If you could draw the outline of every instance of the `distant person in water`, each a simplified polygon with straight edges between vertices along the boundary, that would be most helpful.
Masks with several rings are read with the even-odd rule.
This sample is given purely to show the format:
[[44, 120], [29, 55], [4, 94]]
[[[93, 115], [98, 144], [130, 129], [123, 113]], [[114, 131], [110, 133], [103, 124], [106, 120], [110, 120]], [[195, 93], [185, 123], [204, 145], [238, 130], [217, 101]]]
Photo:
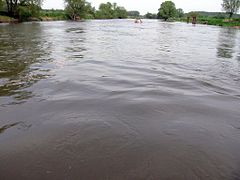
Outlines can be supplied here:
[[135, 21], [135, 23], [142, 23], [142, 20], [140, 18], [136, 18]]

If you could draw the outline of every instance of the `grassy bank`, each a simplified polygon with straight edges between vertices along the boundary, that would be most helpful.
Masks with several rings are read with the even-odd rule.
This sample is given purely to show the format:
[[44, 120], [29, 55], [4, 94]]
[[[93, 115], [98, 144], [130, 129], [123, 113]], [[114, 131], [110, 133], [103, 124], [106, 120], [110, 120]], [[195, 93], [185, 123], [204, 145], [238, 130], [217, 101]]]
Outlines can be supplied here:
[[[223, 18], [207, 17], [197, 17], [197, 24], [202, 24], [211, 25], [227, 27], [240, 27], [240, 18], [235, 18], [231, 19]], [[185, 18], [177, 19], [176, 20], [178, 21], [187, 22], [187, 17], [183, 17]], [[191, 22], [191, 17], [190, 19], [190, 24]]]
[[43, 21], [52, 21], [63, 20], [67, 20], [68, 18], [65, 11], [63, 10], [41, 10], [40, 12], [39, 19]]
[[18, 20], [7, 16], [4, 16], [0, 15], [0, 23], [11, 23], [18, 22]]
[[234, 19], [221, 19], [208, 17], [206, 18], [199, 18], [197, 21], [198, 23], [203, 24], [214, 25], [227, 27], [231, 27], [240, 26], [240, 18]]
[[[230, 19], [225, 18], [207, 17], [197, 17], [197, 24], [202, 24], [219, 26], [228, 27], [233, 27], [240, 28], [240, 18], [236, 18]], [[39, 17], [35, 18], [29, 18], [25, 21], [53, 21], [64, 20], [68, 20], [68, 18], [64, 10], [41, 10]], [[18, 20], [7, 16], [1, 15], [0, 16], [0, 23], [15, 23], [20, 21]], [[172, 20], [176, 20], [175, 21], [187, 22], [187, 17], [182, 17], [184, 18], [177, 18]], [[190, 24], [191, 22], [191, 17], [190, 19]]]
[[67, 20], [68, 18], [64, 10], [41, 10], [38, 15], [37, 17], [25, 17], [20, 20], [12, 18], [12, 17], [7, 16], [3, 14], [0, 14], [0, 23], [12, 23], [24, 21], [54, 21], [63, 20]]

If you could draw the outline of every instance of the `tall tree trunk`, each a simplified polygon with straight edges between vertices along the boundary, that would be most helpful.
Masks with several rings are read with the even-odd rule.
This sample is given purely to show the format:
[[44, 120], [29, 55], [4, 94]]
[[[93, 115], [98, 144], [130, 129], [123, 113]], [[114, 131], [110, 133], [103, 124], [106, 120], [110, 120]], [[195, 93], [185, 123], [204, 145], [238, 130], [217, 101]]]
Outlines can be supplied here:
[[19, 16], [18, 13], [18, 0], [15, 0], [14, 3], [14, 7], [13, 5], [14, 11], [14, 15], [15, 17]]
[[13, 4], [12, 0], [10, 0], [9, 5], [9, 11], [8, 12], [10, 16], [13, 16], [13, 6], [12, 8]]
[[10, 5], [8, 0], [6, 0], [7, 8], [8, 14], [10, 11]]
[[14, 16], [13, 9], [13, 1], [11, 0], [6, 0], [7, 8], [9, 17], [10, 16]]

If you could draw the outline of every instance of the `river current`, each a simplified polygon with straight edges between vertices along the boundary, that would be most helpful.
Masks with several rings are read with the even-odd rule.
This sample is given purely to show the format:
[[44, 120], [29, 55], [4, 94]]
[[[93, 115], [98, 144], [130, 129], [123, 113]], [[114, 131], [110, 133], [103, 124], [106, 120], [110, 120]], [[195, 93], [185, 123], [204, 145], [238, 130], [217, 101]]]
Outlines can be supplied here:
[[180, 23], [168, 23], [155, 20], [144, 20], [143, 24], [136, 24], [131, 20], [97, 20], [81, 22], [40, 22], [5, 25], [0, 25], [0, 180], [82, 179], [125, 180], [141, 179], [208, 180], [240, 180], [240, 30], [211, 26]]

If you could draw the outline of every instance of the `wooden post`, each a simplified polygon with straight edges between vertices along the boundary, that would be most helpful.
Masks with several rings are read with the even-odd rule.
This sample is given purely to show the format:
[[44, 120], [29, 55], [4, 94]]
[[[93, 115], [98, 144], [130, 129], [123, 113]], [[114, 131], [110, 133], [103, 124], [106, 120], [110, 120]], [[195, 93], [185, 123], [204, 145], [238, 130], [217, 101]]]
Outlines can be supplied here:
[[193, 16], [192, 19], [192, 24], [196, 24], [197, 20], [196, 16]]

